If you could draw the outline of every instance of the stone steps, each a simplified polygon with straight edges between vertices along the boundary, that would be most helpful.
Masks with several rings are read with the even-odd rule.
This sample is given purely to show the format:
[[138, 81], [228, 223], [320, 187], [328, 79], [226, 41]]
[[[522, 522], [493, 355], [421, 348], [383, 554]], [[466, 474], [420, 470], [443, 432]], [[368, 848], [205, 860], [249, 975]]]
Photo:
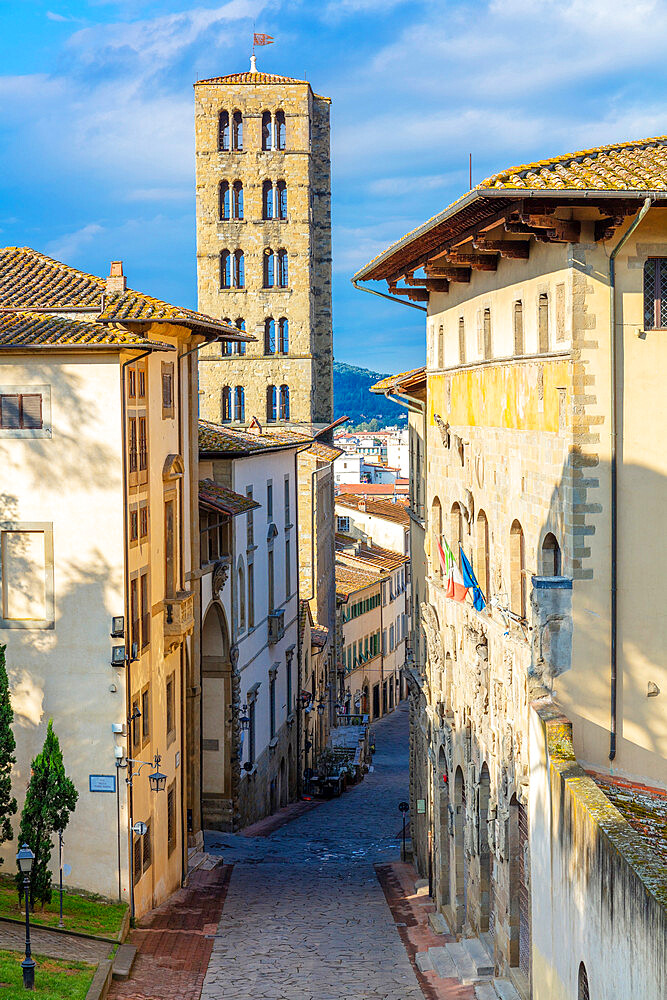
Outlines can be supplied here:
[[456, 978], [457, 972], [453, 962], [447, 950], [446, 946], [429, 947], [429, 955], [431, 959], [433, 967], [439, 977], [444, 978]]
[[433, 932], [438, 935], [448, 935], [451, 933], [447, 923], [443, 915], [437, 911], [428, 915], [429, 924]]
[[445, 947], [454, 966], [455, 970], [455, 974], [464, 985], [472, 984], [480, 979], [476, 966], [471, 957], [463, 942], [446, 943]]
[[476, 1000], [520, 1000], [519, 995], [510, 980], [502, 978], [497, 978], [475, 985], [475, 994]]
[[493, 959], [489, 955], [481, 942], [478, 938], [465, 939], [461, 942], [475, 968], [476, 972], [479, 977], [493, 977], [495, 970]]
[[129, 978], [132, 966], [137, 952], [137, 948], [130, 944], [121, 944], [118, 948], [114, 957], [112, 967], [112, 976], [114, 980], [119, 980], [123, 981]]

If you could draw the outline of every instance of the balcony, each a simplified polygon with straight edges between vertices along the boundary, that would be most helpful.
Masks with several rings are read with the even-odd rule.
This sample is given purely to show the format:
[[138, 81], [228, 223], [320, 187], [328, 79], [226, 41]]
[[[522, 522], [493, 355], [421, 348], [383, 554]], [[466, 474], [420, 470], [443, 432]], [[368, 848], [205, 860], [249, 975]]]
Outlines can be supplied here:
[[174, 597], [164, 598], [164, 629], [165, 651], [175, 648], [183, 641], [185, 637], [193, 632], [194, 626], [194, 596], [191, 592], [180, 591]]

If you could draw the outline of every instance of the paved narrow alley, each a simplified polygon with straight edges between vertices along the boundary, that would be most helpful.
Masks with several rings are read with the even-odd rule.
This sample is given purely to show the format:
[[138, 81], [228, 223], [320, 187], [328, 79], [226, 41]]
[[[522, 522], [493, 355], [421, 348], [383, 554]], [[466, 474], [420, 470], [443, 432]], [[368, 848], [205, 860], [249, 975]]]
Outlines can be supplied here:
[[372, 727], [376, 746], [373, 772], [341, 797], [326, 802], [265, 838], [213, 833], [207, 836], [207, 849], [234, 866], [203, 989], [202, 1000], [423, 1000], [423, 995], [378, 880], [374, 865], [399, 859], [401, 820], [397, 804], [408, 795], [408, 713], [405, 705]]

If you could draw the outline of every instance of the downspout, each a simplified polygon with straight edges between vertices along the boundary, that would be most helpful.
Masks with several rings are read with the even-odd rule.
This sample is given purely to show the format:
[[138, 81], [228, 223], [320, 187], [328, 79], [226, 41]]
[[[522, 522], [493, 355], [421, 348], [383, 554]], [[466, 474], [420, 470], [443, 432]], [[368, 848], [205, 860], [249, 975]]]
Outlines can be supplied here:
[[615, 272], [615, 260], [617, 255], [645, 217], [651, 205], [651, 200], [648, 196], [632, 223], [611, 252], [609, 259], [610, 315], [611, 420], [611, 452], [610, 456], [611, 478], [611, 517], [610, 521], [611, 541], [611, 606], [610, 639], [610, 738], [609, 761], [615, 760], [617, 749], [617, 576], [618, 527], [617, 522], [617, 437], [618, 415], [617, 384], [617, 358]]
[[[135, 913], [132, 840], [131, 826], [133, 814], [132, 769], [131, 756], [132, 752], [131, 735], [132, 731], [131, 710], [131, 666], [132, 660], [129, 585], [129, 538], [128, 517], [129, 489], [127, 467], [127, 410], [125, 384], [126, 367], [152, 354], [150, 350], [129, 359], [121, 364], [121, 427], [122, 449], [123, 499], [123, 533], [125, 632], [126, 692], [126, 716], [128, 727], [127, 773], [126, 782], [128, 793], [128, 836], [130, 917], [133, 924]], [[120, 827], [118, 833], [120, 839]]]
[[421, 306], [395, 297], [386, 293], [380, 292], [374, 289], [363, 287], [358, 284], [356, 279], [352, 279], [352, 283], [355, 289], [375, 295], [396, 303], [404, 305], [414, 309], [427, 312], [427, 307]]
[[298, 471], [298, 459], [299, 451], [294, 452], [294, 511], [295, 515], [297, 570], [296, 576], [297, 592], [297, 638], [296, 657], [297, 661], [296, 696], [294, 710], [296, 717], [296, 744], [294, 754], [296, 777], [296, 798], [301, 800], [302, 790], [301, 737], [302, 722], [301, 713], [301, 700], [302, 680], [301, 667], [302, 645], [301, 620], [300, 575], [298, 571], [299, 557], [298, 542], [299, 538]]

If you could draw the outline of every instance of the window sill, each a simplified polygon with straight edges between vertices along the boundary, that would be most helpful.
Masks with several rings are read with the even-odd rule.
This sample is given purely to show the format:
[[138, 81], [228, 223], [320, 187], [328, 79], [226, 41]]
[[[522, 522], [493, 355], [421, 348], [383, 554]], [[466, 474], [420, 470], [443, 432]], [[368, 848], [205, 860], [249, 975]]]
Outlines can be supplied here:
[[237, 287], [239, 286], [220, 286], [219, 291], [222, 292], [240, 292], [245, 293], [247, 290], [245, 286]]
[[231, 223], [238, 224], [244, 224], [248, 221], [244, 218], [236, 218], [233, 217], [229, 218], [222, 219], [218, 218], [216, 223], [221, 224]]

